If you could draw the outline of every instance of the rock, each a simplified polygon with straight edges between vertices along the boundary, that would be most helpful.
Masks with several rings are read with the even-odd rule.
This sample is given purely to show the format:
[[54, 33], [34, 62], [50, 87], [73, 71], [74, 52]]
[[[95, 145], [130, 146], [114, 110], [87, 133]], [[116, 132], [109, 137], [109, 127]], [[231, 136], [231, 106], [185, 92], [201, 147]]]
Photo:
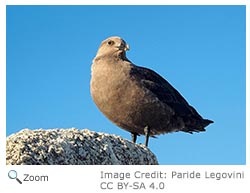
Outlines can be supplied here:
[[118, 136], [102, 133], [94, 132], [86, 129], [82, 130], [72, 128], [70, 129], [59, 129], [43, 130], [45, 129], [34, 130], [24, 129], [17, 133], [7, 137], [6, 144], [6, 164], [9, 165], [138, 165], [154, 165], [158, 164], [156, 157], [147, 147], [141, 144], [135, 144]]

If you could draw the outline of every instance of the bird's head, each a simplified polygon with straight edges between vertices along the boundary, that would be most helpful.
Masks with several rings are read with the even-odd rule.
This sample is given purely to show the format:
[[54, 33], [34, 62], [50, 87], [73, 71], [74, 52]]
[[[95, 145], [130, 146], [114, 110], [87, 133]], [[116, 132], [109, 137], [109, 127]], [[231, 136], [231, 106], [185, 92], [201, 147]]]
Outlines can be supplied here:
[[126, 51], [129, 50], [129, 45], [121, 38], [117, 36], [112, 36], [114, 37], [110, 37], [103, 41], [100, 46], [97, 53], [96, 58], [110, 56], [114, 57], [119, 57], [122, 59], [126, 59]]

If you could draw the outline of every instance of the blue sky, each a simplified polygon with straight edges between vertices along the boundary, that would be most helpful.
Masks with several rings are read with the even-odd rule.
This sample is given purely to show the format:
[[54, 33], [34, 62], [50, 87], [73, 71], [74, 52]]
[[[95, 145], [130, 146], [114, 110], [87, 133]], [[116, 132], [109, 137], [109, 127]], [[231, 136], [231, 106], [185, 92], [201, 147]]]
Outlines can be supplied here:
[[[191, 134], [181, 132], [158, 136], [156, 139], [150, 138], [149, 147], [156, 155], [160, 164], [245, 164], [246, 155], [245, 118], [245, 91], [246, 71], [245, 6], [7, 6], [7, 88], [7, 135], [17, 132], [24, 128], [36, 129], [41, 128], [67, 128], [76, 127], [80, 129], [87, 128], [94, 131], [116, 134], [130, 140], [130, 134], [111, 123], [97, 108], [91, 98], [89, 88], [91, 63], [102, 40], [114, 35], [121, 36], [131, 47], [126, 56], [137, 65], [153, 69], [169, 81], [203, 117], [213, 120], [215, 123], [207, 127], [207, 132]], [[144, 144], [144, 136], [140, 136], [138, 142]]]

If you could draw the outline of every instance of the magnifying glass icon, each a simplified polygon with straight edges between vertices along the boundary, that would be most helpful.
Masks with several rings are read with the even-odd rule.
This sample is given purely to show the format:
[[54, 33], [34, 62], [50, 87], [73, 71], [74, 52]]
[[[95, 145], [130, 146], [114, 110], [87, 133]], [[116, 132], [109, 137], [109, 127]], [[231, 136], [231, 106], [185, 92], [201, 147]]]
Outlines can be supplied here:
[[14, 170], [10, 170], [8, 173], [8, 177], [11, 179], [17, 179], [15, 180], [21, 184], [22, 184], [22, 182], [17, 176], [17, 172]]

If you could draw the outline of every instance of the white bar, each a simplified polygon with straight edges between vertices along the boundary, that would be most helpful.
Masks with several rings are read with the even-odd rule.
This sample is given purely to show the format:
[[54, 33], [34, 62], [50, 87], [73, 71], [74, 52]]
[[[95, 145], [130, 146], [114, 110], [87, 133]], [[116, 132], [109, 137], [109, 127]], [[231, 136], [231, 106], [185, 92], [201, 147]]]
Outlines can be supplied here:
[[[194, 193], [207, 192], [222, 192], [233, 193], [237, 192], [246, 193], [250, 190], [246, 186], [249, 180], [247, 178], [248, 173], [246, 171], [246, 166], [125, 166], [127, 167], [121, 166], [8, 166], [0, 173], [5, 173], [6, 177], [1, 183], [2, 192], [36, 193], [53, 192], [105, 192], [109, 193], [120, 192], [165, 192], [176, 193], [185, 191]], [[18, 174], [18, 178], [23, 182], [20, 184], [14, 179], [9, 179], [7, 176], [10, 169], [15, 169]], [[101, 178], [101, 174], [102, 170], [105, 173], [112, 173], [113, 178]], [[24, 175], [28, 178], [35, 179], [41, 181], [24, 181]], [[122, 178], [121, 173], [126, 173], [129, 178]], [[176, 172], [189, 173], [187, 174], [179, 174], [172, 176]], [[131, 185], [126, 188], [123, 183], [128, 183]], [[108, 184], [110, 189], [104, 189]], [[115, 174], [119, 174], [115, 179]], [[154, 188], [153, 190], [152, 183], [154, 183]]]
[[41, 1], [33, 0], [21, 0], [23, 1], [15, 0], [7, 0], [6, 3], [8, 5], [225, 5], [223, 4], [230, 5], [243, 5], [247, 4], [248, 0], [199, 0], [201, 1], [195, 0], [134, 0], [115, 0], [117, 1], [111, 0], [83, 0], [85, 1], [79, 0], [45, 0]]

